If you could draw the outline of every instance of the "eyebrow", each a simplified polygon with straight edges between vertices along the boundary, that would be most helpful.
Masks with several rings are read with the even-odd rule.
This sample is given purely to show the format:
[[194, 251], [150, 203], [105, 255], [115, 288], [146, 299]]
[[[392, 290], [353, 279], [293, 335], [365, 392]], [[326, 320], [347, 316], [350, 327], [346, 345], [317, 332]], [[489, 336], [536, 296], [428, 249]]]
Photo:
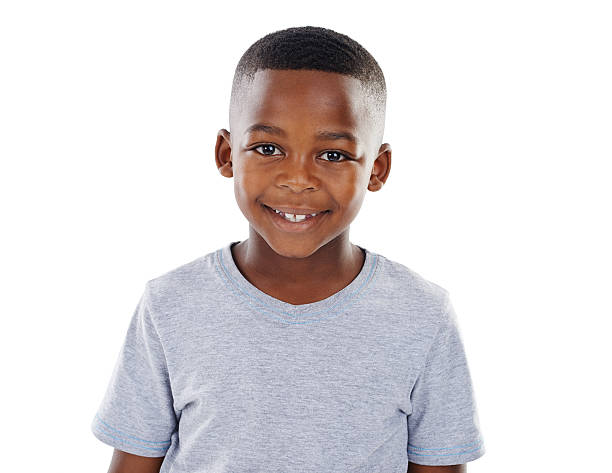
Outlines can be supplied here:
[[259, 131], [280, 136], [286, 136], [286, 133], [280, 128], [275, 126], [271, 126], [262, 124], [253, 124], [246, 129], [244, 133], [249, 133]]
[[322, 131], [317, 132], [317, 138], [319, 139], [332, 140], [336, 140], [345, 139], [351, 142], [356, 143], [357, 141], [356, 137], [352, 134], [348, 132], [323, 131]]
[[[325, 131], [320, 131], [315, 134], [318, 140], [339, 140], [344, 139], [357, 144], [357, 138], [349, 132]], [[286, 137], [286, 132], [279, 127], [257, 123], [250, 126], [245, 130], [245, 133], [249, 133], [259, 131], [279, 136]]]

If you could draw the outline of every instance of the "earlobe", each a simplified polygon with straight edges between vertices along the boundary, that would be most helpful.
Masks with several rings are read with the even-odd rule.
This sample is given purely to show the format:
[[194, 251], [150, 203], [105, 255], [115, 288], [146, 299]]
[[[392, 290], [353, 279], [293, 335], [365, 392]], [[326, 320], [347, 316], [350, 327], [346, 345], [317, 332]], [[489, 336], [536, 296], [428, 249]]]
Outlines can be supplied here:
[[215, 161], [219, 171], [224, 177], [233, 177], [232, 162], [232, 154], [230, 136], [230, 132], [225, 129], [221, 129], [218, 133], [215, 148]]
[[367, 189], [374, 192], [379, 190], [383, 187], [384, 183], [380, 181], [376, 175], [372, 174], [370, 178], [370, 181]]
[[391, 164], [391, 148], [388, 143], [384, 143], [380, 147], [372, 168], [368, 189], [371, 191], [377, 191], [381, 189], [385, 183], [389, 175]]

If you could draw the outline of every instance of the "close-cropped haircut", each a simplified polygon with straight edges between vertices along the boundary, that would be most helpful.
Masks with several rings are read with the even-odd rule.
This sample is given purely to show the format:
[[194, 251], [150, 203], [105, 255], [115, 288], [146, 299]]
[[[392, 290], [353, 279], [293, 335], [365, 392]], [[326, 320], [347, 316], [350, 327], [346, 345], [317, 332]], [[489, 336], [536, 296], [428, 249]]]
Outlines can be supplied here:
[[381, 140], [384, 127], [387, 89], [383, 72], [374, 57], [360, 44], [348, 36], [326, 28], [313, 26], [289, 28], [273, 32], [259, 39], [246, 50], [238, 62], [234, 75], [230, 101], [230, 117], [241, 98], [242, 94], [252, 81], [257, 71], [266, 69], [281, 70], [315, 70], [338, 73], [356, 78], [360, 81], [372, 117]]

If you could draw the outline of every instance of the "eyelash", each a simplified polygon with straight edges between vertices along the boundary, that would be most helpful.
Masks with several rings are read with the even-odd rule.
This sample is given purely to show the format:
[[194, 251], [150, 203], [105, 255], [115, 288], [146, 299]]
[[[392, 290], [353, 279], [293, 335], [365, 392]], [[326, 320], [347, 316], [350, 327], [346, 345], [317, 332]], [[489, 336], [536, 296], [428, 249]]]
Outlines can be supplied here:
[[[344, 159], [338, 161], [326, 160], [324, 161], [333, 162], [342, 162], [350, 160], [351, 158], [345, 154], [338, 151], [332, 150], [328, 150], [323, 152], [323, 155], [327, 153], [336, 153], [343, 157], [344, 157]], [[270, 146], [278, 150], [279, 149], [276, 145], [268, 144], [265, 143], [252, 148], [250, 149], [255, 150], [256, 150], [261, 147], [266, 146]], [[260, 154], [264, 156], [273, 156], [273, 155], [261, 153], [262, 152], [256, 151]]]

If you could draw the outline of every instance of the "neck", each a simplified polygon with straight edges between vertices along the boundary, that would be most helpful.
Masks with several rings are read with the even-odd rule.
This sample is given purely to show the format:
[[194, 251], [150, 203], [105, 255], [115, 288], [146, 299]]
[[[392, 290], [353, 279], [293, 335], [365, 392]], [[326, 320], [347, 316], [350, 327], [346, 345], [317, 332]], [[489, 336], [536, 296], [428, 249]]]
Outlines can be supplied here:
[[295, 258], [282, 256], [275, 252], [261, 236], [250, 227], [249, 238], [233, 246], [232, 253], [237, 266], [247, 279], [267, 282], [267, 285], [290, 288], [303, 288], [326, 287], [327, 282], [331, 282], [351, 280], [360, 272], [364, 262], [364, 256], [362, 250], [350, 242], [348, 236], [348, 230], [320, 248], [316, 252], [305, 258]]

